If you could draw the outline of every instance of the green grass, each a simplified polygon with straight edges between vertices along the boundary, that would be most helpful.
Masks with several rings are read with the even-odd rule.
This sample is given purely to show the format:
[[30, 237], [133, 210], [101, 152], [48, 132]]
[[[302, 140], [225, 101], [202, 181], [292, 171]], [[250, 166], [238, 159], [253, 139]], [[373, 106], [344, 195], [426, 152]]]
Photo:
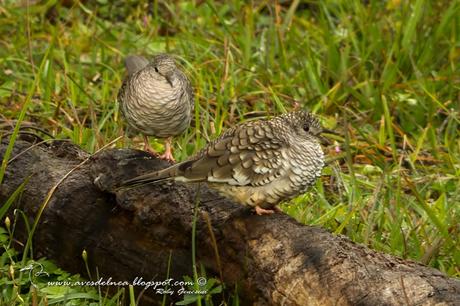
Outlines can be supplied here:
[[[182, 160], [195, 152], [224, 129], [257, 114], [275, 114], [293, 109], [296, 103], [317, 113], [325, 126], [340, 133], [336, 144], [324, 149], [331, 161], [313, 190], [281, 207], [300, 222], [319, 225], [375, 249], [428, 264], [452, 276], [460, 277], [460, 115], [460, 1], [454, 1], [362, 1], [292, 1], [291, 6], [274, 6], [271, 1], [209, 1], [168, 3], [155, 0], [150, 7], [146, 1], [99, 1], [83, 5], [77, 2], [71, 7], [52, 6], [59, 1], [48, 1], [28, 7], [9, 0], [0, 9], [0, 113], [2, 118], [36, 123], [58, 138], [70, 139], [92, 153], [123, 134], [123, 122], [117, 107], [116, 95], [124, 74], [123, 57], [134, 52], [148, 55], [165, 51], [175, 54], [194, 84], [196, 95], [195, 124], [174, 142], [176, 160]], [[5, 247], [1, 265], [2, 272], [18, 259], [13, 249]], [[123, 138], [115, 143], [119, 147], [140, 147], [141, 137], [132, 140]], [[42, 299], [50, 294], [43, 285], [36, 294]], [[22, 299], [31, 299], [31, 292], [19, 292]], [[6, 166], [7, 156], [0, 170], [0, 182]], [[7, 277], [10, 296], [13, 301], [11, 280]], [[162, 141], [152, 143], [157, 148], [162, 149]]]

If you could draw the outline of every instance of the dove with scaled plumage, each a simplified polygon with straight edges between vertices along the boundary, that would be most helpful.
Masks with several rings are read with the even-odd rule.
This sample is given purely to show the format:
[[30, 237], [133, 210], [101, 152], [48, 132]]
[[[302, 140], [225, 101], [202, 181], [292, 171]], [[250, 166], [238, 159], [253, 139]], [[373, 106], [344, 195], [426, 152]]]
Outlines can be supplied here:
[[212, 188], [242, 204], [255, 208], [257, 214], [268, 214], [273, 213], [279, 203], [293, 198], [305, 192], [316, 180], [321, 174], [324, 163], [324, 155], [318, 138], [323, 129], [316, 118], [310, 113], [306, 111], [297, 111], [276, 116], [271, 119], [246, 122], [229, 129], [194, 156], [187, 160], [162, 170], [145, 174], [123, 182], [123, 186], [141, 185], [166, 180], [173, 180], [181, 182], [205, 182]]
[[171, 142], [173, 137], [182, 133], [190, 126], [191, 114], [194, 108], [194, 95], [190, 82], [186, 76], [177, 66], [173, 58], [167, 54], [157, 54], [150, 63], [145, 57], [133, 55], [129, 56], [124, 60], [128, 75], [119, 91], [118, 96], [121, 111], [126, 121], [131, 128], [144, 135], [144, 150], [157, 154], [149, 145], [148, 136], [152, 136], [160, 138], [166, 138], [165, 147], [165, 153], [159, 157], [169, 160], [174, 160], [171, 151]]

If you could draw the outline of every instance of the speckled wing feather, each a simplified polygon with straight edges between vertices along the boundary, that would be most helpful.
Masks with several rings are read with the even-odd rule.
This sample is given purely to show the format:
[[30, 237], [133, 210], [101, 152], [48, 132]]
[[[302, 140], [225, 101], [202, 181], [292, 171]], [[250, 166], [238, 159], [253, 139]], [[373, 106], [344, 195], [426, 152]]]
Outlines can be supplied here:
[[228, 130], [204, 149], [194, 157], [189, 160], [169, 168], [135, 178], [123, 183], [129, 185], [156, 181], [171, 178], [181, 181], [190, 182], [197, 182], [204, 181], [222, 183], [237, 186], [261, 186], [274, 180], [280, 175], [282, 166], [282, 152], [285, 144], [274, 136], [266, 122], [250, 122]]
[[181, 99], [186, 100], [189, 102], [191, 111], [193, 112], [195, 104], [194, 99], [194, 93], [193, 88], [190, 81], [186, 75], [180, 70], [178, 68], [177, 72], [177, 76], [183, 88], [182, 96]]
[[124, 97], [127, 84], [130, 75], [131, 76], [145, 67], [149, 64], [149, 61], [145, 58], [141, 56], [135, 55], [130, 55], [126, 57], [124, 62], [125, 64], [126, 69], [128, 73], [128, 77], [127, 77], [123, 80], [122, 85], [119, 91], [117, 96], [117, 100], [120, 104], [124, 103]]
[[268, 183], [276, 177], [276, 173], [281, 165], [280, 158], [282, 143], [274, 138], [271, 132], [264, 130], [263, 126], [255, 123], [248, 123], [226, 133], [216, 141], [212, 142], [200, 156], [186, 167], [182, 167], [176, 176], [181, 176], [188, 180], [196, 181], [200, 180], [212, 182], [224, 183], [241, 186], [249, 185], [256, 186]]
[[188, 94], [188, 100], [190, 104], [192, 113], [194, 110], [195, 102], [194, 98], [194, 93], [193, 88], [188, 78], [183, 74], [182, 73], [183, 80], [184, 78], [185, 89], [184, 91], [187, 96]]

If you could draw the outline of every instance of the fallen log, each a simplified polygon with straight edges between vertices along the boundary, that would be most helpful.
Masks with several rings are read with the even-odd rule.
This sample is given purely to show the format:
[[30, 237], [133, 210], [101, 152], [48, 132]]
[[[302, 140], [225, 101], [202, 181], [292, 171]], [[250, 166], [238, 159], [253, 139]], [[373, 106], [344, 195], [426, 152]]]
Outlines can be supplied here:
[[[192, 236], [194, 208], [198, 201], [196, 228], [196, 263], [206, 269], [207, 276], [221, 278], [226, 285], [224, 293], [234, 292], [237, 286], [240, 304], [268, 305], [458, 305], [460, 298], [460, 280], [448, 277], [437, 270], [418, 263], [377, 252], [355, 243], [340, 235], [333, 235], [322, 228], [302, 225], [285, 214], [258, 216], [202, 185], [188, 185], [166, 182], [133, 189], [117, 189], [119, 182], [150, 170], [166, 167], [166, 162], [152, 158], [144, 152], [126, 149], [108, 149], [91, 156], [70, 142], [58, 141], [32, 146], [32, 137], [26, 135], [16, 141], [12, 156], [18, 156], [9, 163], [0, 191], [0, 204], [4, 202], [26, 178], [30, 177], [20, 201], [10, 208], [10, 219], [15, 208], [24, 210], [32, 223], [49, 191], [59, 180], [72, 171], [58, 186], [44, 210], [34, 236], [34, 257], [49, 257], [65, 270], [86, 275], [84, 262], [81, 258], [82, 251], [86, 249], [92, 274], [97, 270], [101, 277], [115, 281], [147, 281], [182, 280], [184, 275], [192, 276]], [[144, 303], [160, 302], [162, 298], [160, 287], [152, 286], [141, 293]], [[19, 219], [15, 233], [18, 240], [24, 242], [28, 233]], [[3, 139], [0, 145], [0, 159], [5, 153], [8, 139]], [[171, 298], [181, 298], [177, 288], [170, 287], [177, 294]]]

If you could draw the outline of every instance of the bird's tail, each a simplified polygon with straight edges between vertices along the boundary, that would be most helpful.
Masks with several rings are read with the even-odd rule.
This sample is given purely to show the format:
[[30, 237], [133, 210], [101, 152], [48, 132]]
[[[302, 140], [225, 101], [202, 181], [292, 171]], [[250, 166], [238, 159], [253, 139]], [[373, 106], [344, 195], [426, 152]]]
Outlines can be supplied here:
[[131, 75], [142, 69], [148, 65], [149, 61], [145, 58], [141, 56], [135, 55], [130, 55], [125, 58], [125, 66], [127, 70], [129, 75]]
[[153, 172], [148, 173], [125, 181], [121, 183], [121, 188], [142, 186], [146, 184], [155, 183], [167, 180], [172, 180], [184, 182], [199, 182], [206, 181], [207, 175], [207, 171], [196, 171], [197, 173], [190, 171], [196, 161], [192, 160], [182, 162], [161, 170]]
[[144, 174], [122, 182], [121, 187], [135, 187], [147, 184], [164, 181], [167, 180], [171, 180], [175, 178], [177, 174], [177, 165], [175, 165], [164, 169], [157, 171]]

